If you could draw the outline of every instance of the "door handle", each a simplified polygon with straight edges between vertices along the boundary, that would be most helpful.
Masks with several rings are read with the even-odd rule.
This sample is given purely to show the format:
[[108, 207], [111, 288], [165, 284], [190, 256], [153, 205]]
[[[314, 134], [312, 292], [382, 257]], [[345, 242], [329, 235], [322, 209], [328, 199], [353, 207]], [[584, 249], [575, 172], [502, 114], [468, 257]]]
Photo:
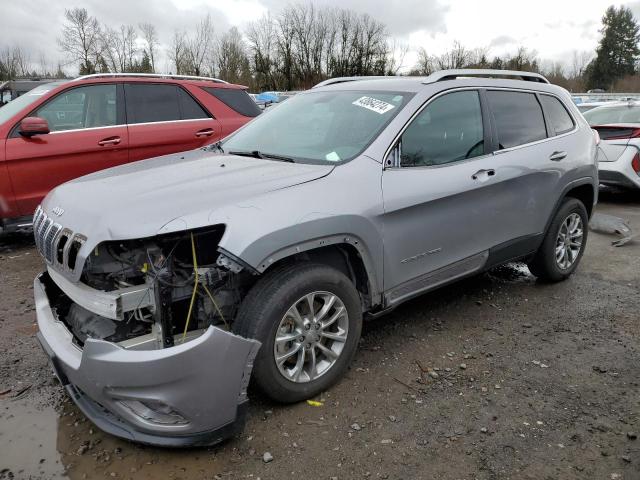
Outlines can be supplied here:
[[486, 179], [495, 175], [495, 170], [493, 169], [482, 169], [473, 174], [471, 179], [475, 180], [479, 180]]
[[567, 152], [561, 151], [556, 151], [552, 153], [549, 158], [552, 161], [560, 161], [564, 159], [567, 155]]
[[98, 142], [98, 145], [102, 146], [111, 145], [116, 145], [120, 143], [122, 138], [118, 137], [110, 137], [112, 138], [107, 138], [102, 140]]
[[214, 130], [210, 128], [206, 128], [208, 129], [203, 129], [196, 132], [195, 135], [197, 137], [206, 137], [210, 136], [214, 134]]

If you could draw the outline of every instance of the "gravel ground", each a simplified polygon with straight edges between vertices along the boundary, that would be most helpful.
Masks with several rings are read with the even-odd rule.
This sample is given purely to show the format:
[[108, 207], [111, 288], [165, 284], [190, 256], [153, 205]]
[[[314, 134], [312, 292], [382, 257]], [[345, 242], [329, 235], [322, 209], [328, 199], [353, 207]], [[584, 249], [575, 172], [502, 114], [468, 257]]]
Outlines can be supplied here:
[[[316, 399], [322, 406], [304, 404], [282, 407], [253, 394], [249, 418], [243, 434], [213, 449], [166, 450], [138, 446], [103, 434], [79, 413], [53, 378], [33, 334], [36, 330], [31, 287], [33, 278], [42, 267], [29, 236], [10, 236], [0, 240], [0, 480], [29, 478], [234, 479], [333, 479], [640, 479], [640, 322], [640, 238], [619, 249], [611, 246], [614, 237], [592, 232], [581, 266], [572, 278], [558, 285], [537, 284], [524, 266], [513, 264], [445, 288], [405, 304], [390, 315], [365, 324], [359, 352], [350, 371], [340, 383]], [[597, 211], [623, 217], [640, 233], [640, 195], [610, 193], [603, 194]]]

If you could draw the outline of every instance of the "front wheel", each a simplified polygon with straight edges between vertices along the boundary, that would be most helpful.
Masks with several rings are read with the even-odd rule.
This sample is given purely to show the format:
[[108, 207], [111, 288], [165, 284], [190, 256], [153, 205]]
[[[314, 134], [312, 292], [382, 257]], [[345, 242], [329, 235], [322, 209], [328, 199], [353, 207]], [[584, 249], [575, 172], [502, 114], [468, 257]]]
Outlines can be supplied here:
[[532, 260], [528, 265], [531, 272], [543, 281], [556, 282], [566, 279], [574, 272], [580, 261], [586, 246], [588, 231], [588, 218], [586, 208], [580, 200], [568, 197], [564, 201], [556, 213], [545, 236], [542, 244]]
[[326, 389], [341, 377], [348, 366], [355, 352], [361, 331], [362, 317], [360, 298], [352, 282], [342, 273], [330, 267], [319, 264], [296, 264], [268, 273], [252, 289], [243, 301], [234, 324], [234, 330], [241, 335], [258, 340], [263, 344], [254, 362], [253, 381], [265, 393], [274, 400], [287, 403], [295, 402], [312, 397]]

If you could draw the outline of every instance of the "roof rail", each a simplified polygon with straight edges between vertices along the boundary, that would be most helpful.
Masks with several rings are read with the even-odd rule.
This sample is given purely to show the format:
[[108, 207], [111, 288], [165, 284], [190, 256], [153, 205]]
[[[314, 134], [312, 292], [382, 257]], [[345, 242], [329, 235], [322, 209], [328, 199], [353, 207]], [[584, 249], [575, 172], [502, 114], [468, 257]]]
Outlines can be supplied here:
[[411, 77], [391, 76], [352, 76], [348, 77], [336, 77], [325, 80], [313, 86], [312, 88], [321, 87], [336, 84], [355, 81], [366, 80], [392, 79], [403, 78], [409, 78]]
[[173, 79], [178, 80], [196, 80], [211, 81], [217, 83], [221, 83], [228, 84], [228, 82], [217, 78], [198, 76], [183, 75], [139, 73], [99, 73], [97, 74], [91, 74], [78, 77], [71, 81], [75, 81], [93, 78], [117, 78], [122, 77], [126, 78], [130, 77], [135, 78], [137, 77], [148, 78]]
[[482, 77], [491, 78], [512, 77], [519, 78], [520, 80], [541, 83], [550, 83], [545, 77], [537, 73], [520, 71], [485, 69], [455, 69], [451, 70], [443, 70], [435, 72], [428, 76], [423, 82], [425, 84], [467, 77]]

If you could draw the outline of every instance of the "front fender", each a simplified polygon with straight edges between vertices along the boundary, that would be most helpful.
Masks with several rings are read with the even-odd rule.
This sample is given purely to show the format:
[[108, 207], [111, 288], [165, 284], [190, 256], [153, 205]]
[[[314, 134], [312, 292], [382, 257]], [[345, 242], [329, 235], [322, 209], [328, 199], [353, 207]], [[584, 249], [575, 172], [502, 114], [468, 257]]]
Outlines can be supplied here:
[[249, 242], [232, 237], [233, 233], [221, 241], [220, 248], [241, 260], [261, 274], [276, 262], [292, 255], [332, 245], [347, 244], [355, 248], [362, 259], [366, 270], [372, 295], [377, 295], [381, 293], [383, 246], [382, 239], [374, 224], [362, 217], [355, 215], [342, 215], [315, 219], [287, 226], [253, 238]]

